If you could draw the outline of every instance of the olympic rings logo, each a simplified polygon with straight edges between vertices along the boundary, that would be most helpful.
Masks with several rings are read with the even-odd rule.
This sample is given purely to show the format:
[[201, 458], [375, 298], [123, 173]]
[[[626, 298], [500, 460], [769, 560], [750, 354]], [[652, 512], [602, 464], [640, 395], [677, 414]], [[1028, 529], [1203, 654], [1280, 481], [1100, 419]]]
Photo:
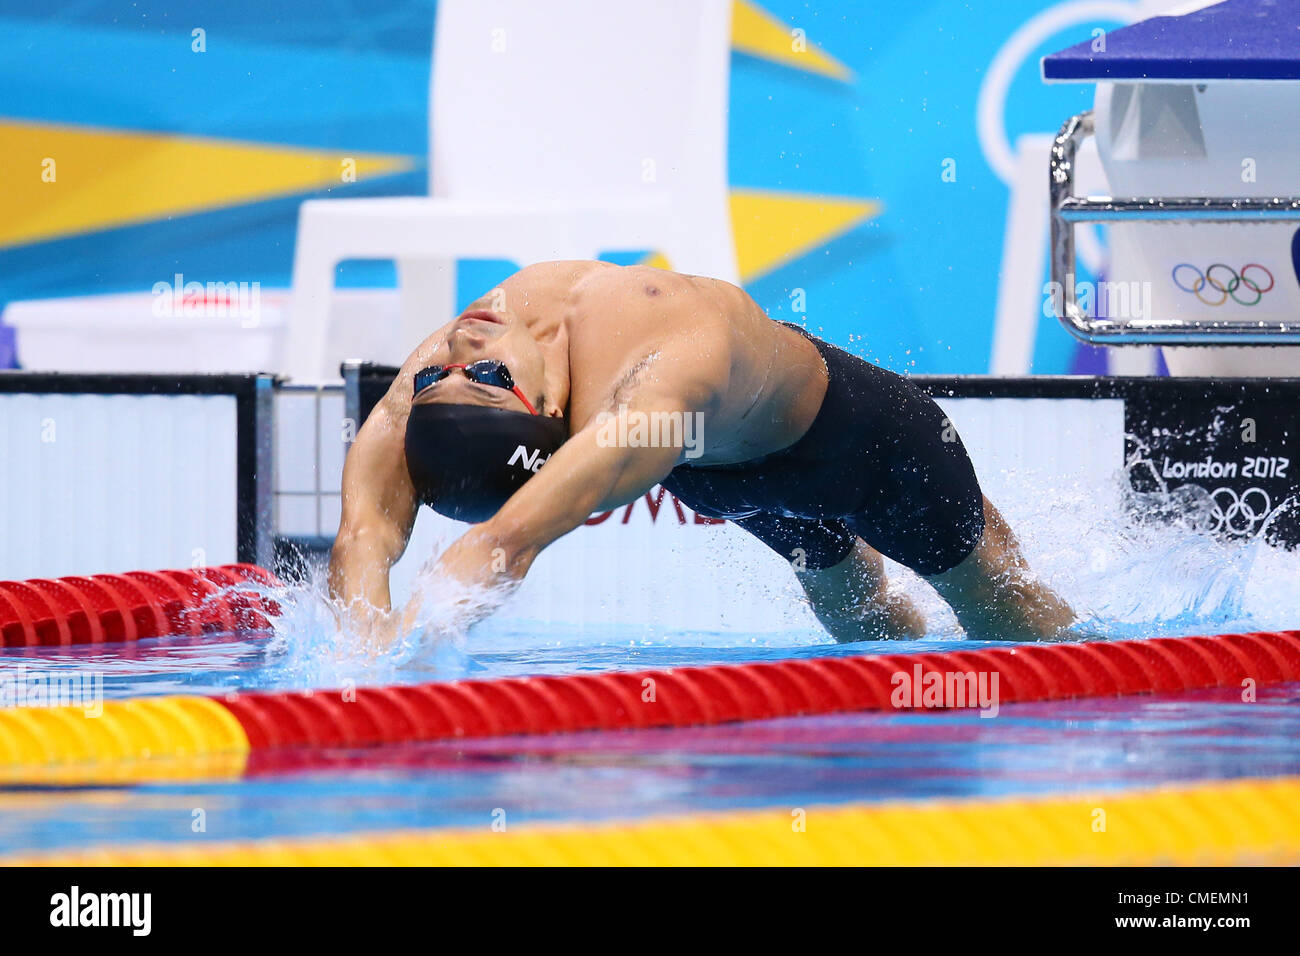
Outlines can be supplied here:
[[[1254, 531], [1259, 522], [1266, 518], [1271, 511], [1271, 499], [1265, 491], [1258, 487], [1251, 487], [1239, 495], [1233, 488], [1219, 487], [1211, 495], [1211, 517], [1214, 523], [1211, 532], [1224, 531], [1236, 535], [1245, 535]], [[1238, 518], [1243, 523], [1239, 527]]]
[[[1203, 272], [1192, 264], [1183, 262], [1175, 266], [1171, 273], [1174, 284], [1182, 291], [1195, 295], [1198, 300], [1209, 306], [1221, 306], [1230, 298], [1240, 306], [1256, 306], [1265, 294], [1272, 289], [1276, 283], [1273, 274], [1263, 265], [1256, 263], [1245, 264], [1240, 273], [1224, 263], [1213, 263]], [[1238, 296], [1238, 290], [1244, 287], [1248, 291], [1245, 298]], [[1180, 270], [1189, 270], [1197, 274], [1192, 280], [1187, 271], [1182, 272], [1180, 279]], [[1258, 270], [1254, 279], [1248, 275], [1250, 269]], [[1267, 285], [1263, 285], [1264, 277], [1267, 277]], [[1214, 290], [1203, 295], [1207, 289]], [[1252, 292], [1254, 297], [1248, 298]]]

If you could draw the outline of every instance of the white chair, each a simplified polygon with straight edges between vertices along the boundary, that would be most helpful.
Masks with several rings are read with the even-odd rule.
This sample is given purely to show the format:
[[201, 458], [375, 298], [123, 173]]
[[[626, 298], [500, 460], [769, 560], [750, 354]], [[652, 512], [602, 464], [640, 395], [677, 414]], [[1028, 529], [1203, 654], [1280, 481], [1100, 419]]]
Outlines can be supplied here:
[[430, 197], [306, 201], [301, 207], [297, 233], [286, 365], [294, 378], [333, 377], [337, 371], [326, 366], [329, 312], [335, 268], [342, 259], [396, 259], [401, 303], [400, 347], [406, 352], [454, 314], [456, 259], [504, 259], [523, 265], [548, 259], [592, 258], [605, 251], [646, 249], [662, 252], [676, 269], [738, 281], [727, 191], [727, 136], [730, 0], [546, 0], [439, 0], [436, 19], [430, 102]]

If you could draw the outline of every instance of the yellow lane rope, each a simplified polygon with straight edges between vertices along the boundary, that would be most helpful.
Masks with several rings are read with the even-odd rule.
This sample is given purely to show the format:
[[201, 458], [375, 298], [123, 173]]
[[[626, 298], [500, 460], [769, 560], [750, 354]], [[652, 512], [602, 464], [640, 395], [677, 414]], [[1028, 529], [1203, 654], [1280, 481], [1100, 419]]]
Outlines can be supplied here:
[[102, 702], [102, 712], [91, 715], [80, 706], [21, 708], [0, 708], [0, 783], [112, 783], [163, 779], [224, 778], [241, 776], [249, 750], [248, 738], [235, 716], [217, 700], [196, 696], [166, 696]]
[[5, 865], [202, 866], [327, 865], [1152, 865], [1300, 864], [1300, 777], [1215, 782], [1077, 796], [798, 807], [619, 822], [509, 825], [506, 829], [391, 831], [340, 836], [177, 845], [102, 847], [82, 851], [0, 858]]

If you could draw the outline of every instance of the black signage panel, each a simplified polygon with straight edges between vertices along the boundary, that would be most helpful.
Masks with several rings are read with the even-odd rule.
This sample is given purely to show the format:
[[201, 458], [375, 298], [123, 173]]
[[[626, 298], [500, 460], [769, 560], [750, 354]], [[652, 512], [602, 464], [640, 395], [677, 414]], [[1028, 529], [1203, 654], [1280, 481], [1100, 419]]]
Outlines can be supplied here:
[[1129, 472], [1134, 490], [1146, 492], [1185, 490], [1182, 500], [1206, 515], [1210, 531], [1237, 539], [1262, 534], [1272, 543], [1294, 547], [1300, 543], [1300, 520], [1296, 500], [1300, 485], [1300, 382], [1293, 380], [1246, 380], [1162, 379], [1132, 390], [1125, 403], [1126, 443], [1129, 460], [1139, 457], [1144, 463]]

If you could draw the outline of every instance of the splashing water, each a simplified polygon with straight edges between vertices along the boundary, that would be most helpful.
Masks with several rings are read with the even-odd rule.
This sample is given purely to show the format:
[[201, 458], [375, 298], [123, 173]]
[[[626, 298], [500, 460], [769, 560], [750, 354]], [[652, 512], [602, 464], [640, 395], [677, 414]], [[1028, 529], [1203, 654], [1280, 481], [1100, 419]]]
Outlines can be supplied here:
[[268, 662], [290, 682], [300, 682], [305, 686], [348, 686], [349, 682], [358, 683], [360, 674], [369, 682], [395, 678], [398, 665], [396, 655], [391, 653], [375, 653], [365, 650], [358, 635], [349, 634], [340, 627], [339, 617], [329, 597], [325, 571], [317, 568], [308, 580], [267, 590], [266, 596], [280, 603], [281, 616], [271, 619], [273, 636], [266, 650]]
[[[1080, 618], [1071, 630], [1075, 637], [1101, 639], [1300, 627], [1300, 553], [1272, 546], [1264, 539], [1268, 524], [1292, 502], [1280, 504], [1249, 539], [1214, 535], [1214, 502], [1197, 485], [1135, 493], [1128, 473], [1150, 464], [1138, 458], [1116, 474], [1107, 488], [1062, 484], [1060, 477], [1026, 472], [1002, 474], [998, 505], [1015, 529], [1033, 571], [1072, 605]], [[485, 668], [480, 661], [512, 652], [517, 657], [589, 652], [599, 645], [607, 655], [619, 647], [791, 647], [832, 643], [820, 633], [739, 634], [725, 630], [657, 633], [647, 642], [641, 622], [628, 622], [625, 632], [600, 626], [598, 637], [588, 632], [580, 616], [570, 621], [529, 621], [521, 608], [509, 606], [466, 633], [452, 623], [466, 600], [500, 604], [500, 595], [478, 595], [455, 589], [428, 573], [452, 537], [439, 539], [421, 576], [421, 604], [415, 627], [383, 652], [368, 651], [358, 635], [340, 629], [322, 569], [300, 584], [273, 588], [245, 584], [283, 608], [266, 653], [276, 684], [298, 686], [345, 686], [471, 676]], [[897, 589], [911, 596], [928, 616], [932, 640], [962, 639], [951, 611], [921, 578], [892, 564]], [[803, 600], [795, 583], [772, 576], [766, 596], [775, 604]], [[627, 588], [651, 586], [642, 581], [627, 581]]]
[[[279, 604], [281, 615], [270, 619], [273, 635], [266, 649], [271, 681], [278, 685], [313, 687], [405, 682], [438, 677], [463, 677], [479, 669], [466, 652], [466, 628], [458, 622], [468, 604], [501, 604], [504, 596], [489, 590], [473, 592], [431, 573], [439, 555], [451, 542], [450, 538], [441, 539], [419, 575], [419, 604], [411, 626], [382, 648], [357, 631], [339, 612], [329, 593], [328, 572], [324, 567], [313, 568], [305, 580], [272, 588], [251, 583], [241, 586]], [[399, 616], [404, 608], [394, 608]]]
[[1084, 488], [1063, 489], [1024, 475], [1018, 497], [1006, 507], [1035, 571], [1073, 605], [1080, 618], [1074, 629], [1080, 636], [1116, 638], [1300, 627], [1300, 553], [1271, 545], [1265, 539], [1271, 522], [1294, 505], [1289, 498], [1271, 511], [1252, 535], [1233, 538], [1216, 534], [1215, 504], [1209, 493], [1195, 484], [1170, 489], [1159, 477], [1158, 491], [1132, 491], [1130, 473], [1152, 467], [1150, 462], [1136, 455], [1106, 489]]

